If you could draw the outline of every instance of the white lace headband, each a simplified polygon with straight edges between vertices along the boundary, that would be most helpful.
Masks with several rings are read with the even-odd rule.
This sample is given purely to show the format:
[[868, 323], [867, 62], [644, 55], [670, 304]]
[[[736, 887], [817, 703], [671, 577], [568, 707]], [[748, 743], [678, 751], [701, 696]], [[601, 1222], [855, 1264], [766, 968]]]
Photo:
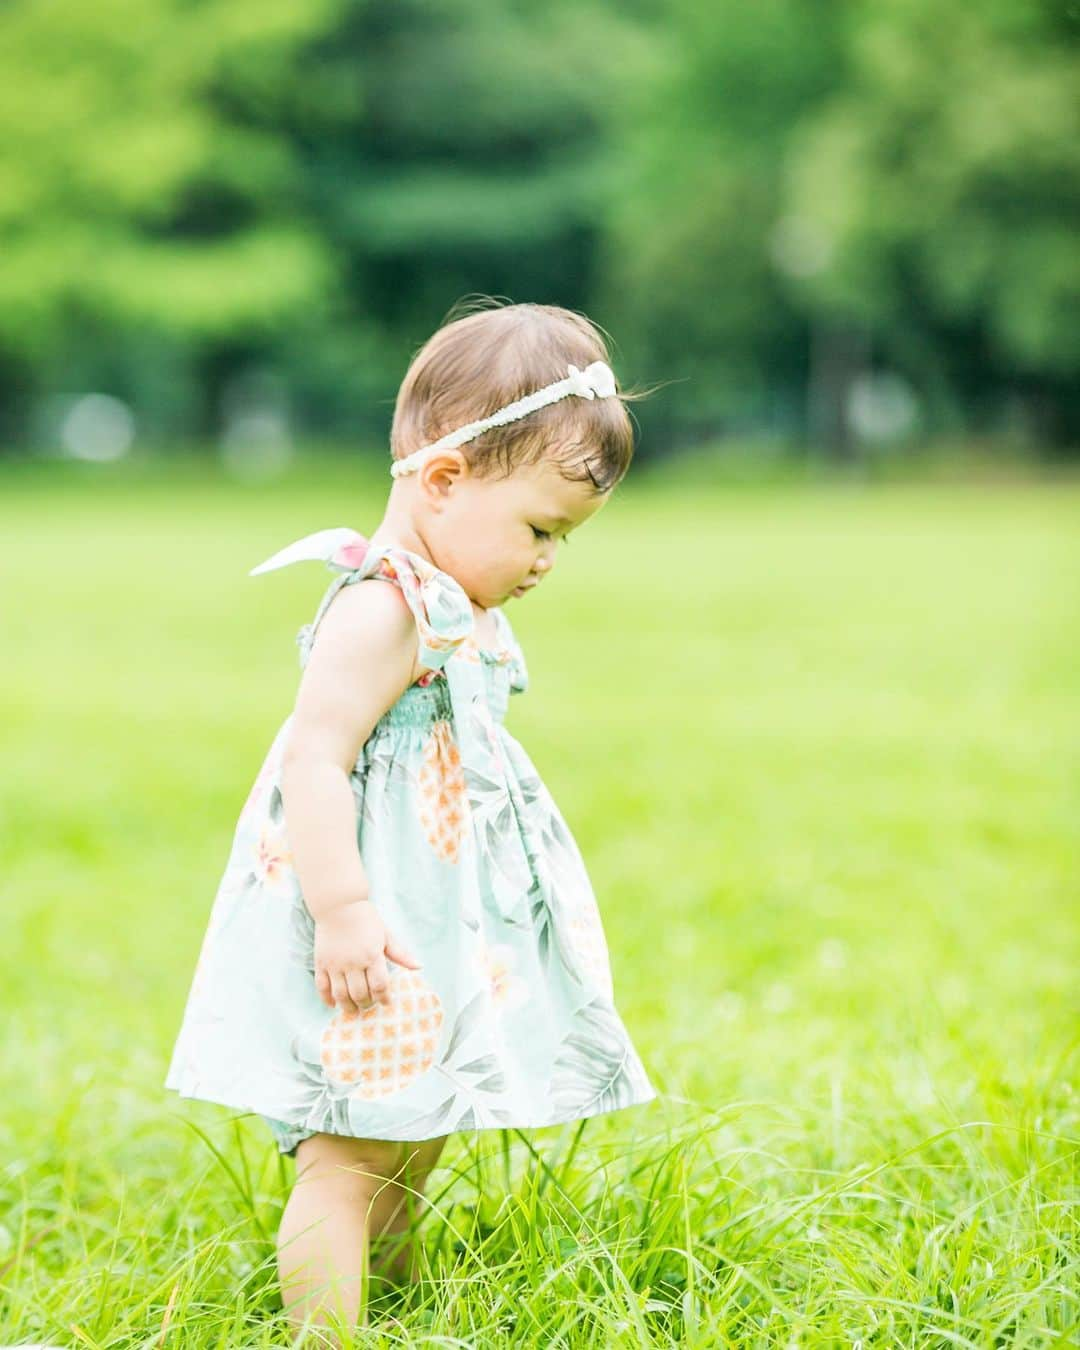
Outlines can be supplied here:
[[484, 419], [466, 424], [429, 444], [392, 463], [391, 475], [396, 478], [414, 471], [434, 452], [458, 446], [476, 437], [489, 428], [520, 419], [534, 410], [572, 394], [589, 399], [613, 397], [617, 392], [614, 374], [605, 362], [597, 360], [581, 371], [573, 364], [568, 365], [568, 376], [503, 407]]

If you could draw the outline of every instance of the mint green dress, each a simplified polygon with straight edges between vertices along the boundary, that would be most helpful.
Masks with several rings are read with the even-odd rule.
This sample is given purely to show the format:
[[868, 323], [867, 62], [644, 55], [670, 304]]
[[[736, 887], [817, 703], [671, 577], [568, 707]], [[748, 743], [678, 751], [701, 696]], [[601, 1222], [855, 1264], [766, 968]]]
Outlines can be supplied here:
[[460, 583], [419, 555], [339, 527], [304, 537], [251, 571], [255, 575], [302, 559], [321, 560], [336, 573], [314, 617], [296, 636], [304, 667], [323, 614], [340, 588], [373, 576], [400, 587], [417, 623], [424, 674], [379, 718], [350, 773], [358, 846], [374, 902], [390, 929], [423, 964], [418, 971], [388, 961], [391, 998], [351, 1019], [323, 1003], [314, 984], [314, 924], [293, 868], [278, 776], [291, 713], [277, 732], [241, 812], [193, 976], [164, 1086], [180, 1094], [260, 1115], [284, 1154], [315, 1132], [408, 1141], [488, 1128], [549, 1126], [647, 1102], [657, 1096], [616, 1008], [604, 931], [589, 877], [574, 838], [528, 755], [502, 724], [510, 696], [527, 688], [525, 657], [501, 608], [492, 610], [500, 639], [493, 650], [475, 644], [472, 606]]

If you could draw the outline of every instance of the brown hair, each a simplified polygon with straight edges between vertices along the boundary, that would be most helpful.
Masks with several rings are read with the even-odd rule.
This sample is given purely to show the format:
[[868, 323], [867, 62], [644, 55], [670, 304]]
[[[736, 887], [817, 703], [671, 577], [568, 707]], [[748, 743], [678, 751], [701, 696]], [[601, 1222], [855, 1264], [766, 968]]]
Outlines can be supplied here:
[[[415, 353], [397, 395], [391, 433], [391, 453], [395, 460], [566, 376], [568, 362], [582, 369], [595, 360], [609, 361], [607, 347], [598, 327], [577, 312], [551, 305], [502, 303], [491, 296], [456, 303], [431, 338]], [[624, 402], [644, 395], [620, 390], [617, 397], [587, 399], [570, 396], [535, 410], [515, 422], [490, 428], [458, 448], [478, 478], [507, 477], [520, 466], [551, 457], [565, 478], [593, 483], [596, 493], [608, 492], [627, 472], [633, 453], [635, 434]]]

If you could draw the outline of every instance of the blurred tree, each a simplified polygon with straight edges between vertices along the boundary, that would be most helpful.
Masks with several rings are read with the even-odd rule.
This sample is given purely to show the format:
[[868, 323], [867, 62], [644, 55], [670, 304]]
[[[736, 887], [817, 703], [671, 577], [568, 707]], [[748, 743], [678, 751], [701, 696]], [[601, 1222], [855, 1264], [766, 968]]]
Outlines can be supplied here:
[[0, 26], [0, 446], [27, 428], [29, 411], [50, 391], [105, 389], [136, 404], [141, 435], [217, 432], [224, 410], [273, 387], [304, 431], [368, 440], [385, 434], [394, 392], [409, 357], [459, 297], [476, 291], [583, 308], [614, 333], [620, 373], [633, 380], [677, 382], [665, 397], [637, 405], [647, 448], [724, 432], [800, 437], [850, 451], [861, 376], [878, 364], [902, 373], [929, 409], [929, 430], [954, 422], [1026, 420], [1035, 434], [1076, 445], [1079, 260], [1069, 229], [1078, 203], [1076, 4], [1060, 0], [964, 0], [944, 11], [928, 0], [761, 0], [750, 8], [728, 0], [547, 0], [264, 0], [74, 0], [60, 8], [9, 0]]
[[656, 9], [650, 58], [624, 100], [613, 105], [616, 189], [610, 201], [600, 282], [603, 302], [633, 363], [654, 378], [679, 380], [663, 408], [641, 404], [640, 417], [647, 427], [665, 418], [664, 434], [691, 441], [720, 433], [764, 429], [782, 436], [799, 435], [803, 429], [809, 331], [807, 317], [789, 295], [776, 260], [785, 152], [792, 128], [845, 82], [847, 4], [822, 5], [804, 0], [761, 0], [750, 7], [733, 0], [667, 0]]
[[874, 364], [903, 372], [925, 404], [927, 428], [1003, 426], [1023, 410], [1032, 436], [1075, 446], [1080, 435], [1076, 380], [1080, 364], [1080, 256], [1072, 237], [1080, 196], [1077, 6], [1055, 1], [984, 0], [942, 8], [928, 0], [849, 0], [824, 7], [814, 0], [767, 0], [748, 8], [731, 1], [668, 0], [656, 8], [654, 57], [632, 98], [612, 107], [620, 160], [600, 278], [618, 333], [650, 375], [687, 378], [677, 401], [682, 437], [759, 429], [806, 434], [843, 452], [852, 449], [849, 410], [855, 380]]
[[850, 74], [825, 108], [794, 133], [787, 159], [786, 210], [812, 242], [820, 265], [793, 279], [797, 304], [866, 326], [887, 362], [908, 374], [942, 417], [949, 401], [956, 400], [976, 422], [995, 423], [1019, 405], [1034, 437], [1064, 443], [1080, 441], [1080, 255], [1074, 234], [1080, 211], [1080, 65], [1075, 40], [1080, 7], [1048, 1], [983, 0], [942, 6], [919, 0], [876, 0], [860, 9], [850, 48]]
[[301, 421], [308, 430], [382, 435], [405, 360], [460, 295], [479, 289], [582, 306], [590, 294], [604, 175], [599, 109], [620, 78], [620, 19], [603, 3], [495, 4], [488, 0], [276, 0], [266, 3], [105, 0], [50, 9], [18, 0], [0, 18], [0, 223], [0, 379], [27, 392], [101, 385], [136, 401], [151, 427], [213, 432], [227, 387], [250, 366], [286, 369]]
[[320, 39], [307, 44], [295, 67], [292, 102], [281, 123], [304, 168], [304, 206], [338, 261], [342, 285], [288, 337], [286, 358], [297, 379], [307, 426], [331, 429], [345, 425], [365, 437], [385, 436], [395, 391], [410, 356], [437, 326], [454, 300], [473, 291], [584, 308], [593, 294], [603, 203], [610, 190], [603, 109], [616, 96], [635, 48], [636, 32], [607, 2], [554, 0], [544, 5], [473, 0], [348, 0]]
[[190, 363], [203, 345], [240, 330], [270, 327], [296, 312], [327, 285], [329, 261], [323, 239], [298, 222], [292, 208], [294, 166], [276, 131], [230, 116], [230, 91], [242, 91], [248, 104], [278, 83], [296, 42], [326, 24], [329, 0], [263, 0], [255, 5], [225, 0], [71, 0], [60, 7], [14, 0], [0, 14], [0, 368], [22, 375], [22, 390], [102, 383], [137, 399], [140, 373], [168, 368], [197, 395], [200, 383]]

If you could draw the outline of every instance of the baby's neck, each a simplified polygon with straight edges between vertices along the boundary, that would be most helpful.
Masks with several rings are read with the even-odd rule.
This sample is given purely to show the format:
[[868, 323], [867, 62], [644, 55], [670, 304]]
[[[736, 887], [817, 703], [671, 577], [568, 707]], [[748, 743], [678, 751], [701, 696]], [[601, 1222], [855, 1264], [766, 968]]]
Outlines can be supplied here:
[[[394, 516], [388, 511], [376, 528], [368, 538], [372, 545], [396, 545], [419, 555], [437, 567], [419, 532], [406, 520]], [[474, 618], [483, 618], [489, 611], [476, 604], [470, 597]]]
[[406, 520], [392, 519], [388, 513], [369, 537], [370, 542], [377, 545], [396, 545], [419, 555], [435, 565], [428, 548], [418, 532]]

